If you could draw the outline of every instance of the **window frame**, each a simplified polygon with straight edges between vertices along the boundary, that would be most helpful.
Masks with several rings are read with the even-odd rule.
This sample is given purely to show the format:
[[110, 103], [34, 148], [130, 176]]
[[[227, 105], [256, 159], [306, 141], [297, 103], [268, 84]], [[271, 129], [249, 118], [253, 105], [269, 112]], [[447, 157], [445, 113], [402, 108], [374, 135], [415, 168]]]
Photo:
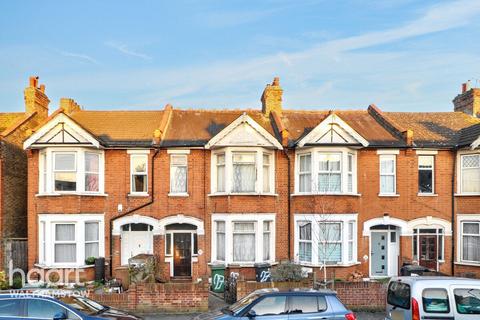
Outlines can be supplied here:
[[[261, 147], [225, 147], [211, 152], [211, 164], [210, 168], [211, 172], [211, 195], [275, 195], [275, 151]], [[233, 158], [235, 154], [255, 154], [255, 186], [253, 191], [243, 192], [234, 191], [234, 160]], [[264, 187], [263, 172], [264, 167], [263, 162], [263, 155], [269, 155], [269, 179], [270, 192], [263, 192]], [[218, 157], [224, 154], [224, 190], [218, 192], [218, 168], [223, 166], [222, 164], [218, 164]]]
[[[319, 193], [324, 194], [329, 194], [342, 193], [344, 189], [344, 185], [343, 180], [344, 175], [349, 175], [344, 170], [343, 166], [344, 166], [342, 153], [337, 152], [333, 152], [319, 151], [318, 154], [318, 162], [315, 163], [315, 165], [318, 165], [317, 172], [317, 189]], [[339, 156], [339, 170], [331, 170], [331, 161], [326, 162], [327, 166], [327, 170], [321, 170], [320, 167], [321, 162], [320, 158], [322, 155], [329, 156]], [[340, 191], [330, 190], [331, 182], [330, 184], [330, 179], [332, 175], [340, 175]], [[327, 174], [329, 178], [328, 179], [328, 187], [325, 191], [321, 191], [319, 182], [321, 174]]]
[[[295, 195], [350, 195], [357, 196], [357, 169], [357, 150], [346, 147], [307, 147], [295, 152], [295, 166], [294, 185]], [[320, 171], [320, 154], [340, 154], [340, 170], [335, 171], [336, 173], [340, 173], [340, 191], [333, 191], [321, 192], [318, 183]], [[311, 175], [309, 191], [302, 191], [300, 188], [300, 175], [307, 175]], [[310, 155], [311, 163], [310, 172], [306, 171], [300, 171], [301, 158]], [[349, 172], [349, 156], [352, 160], [352, 170]], [[349, 180], [350, 176], [352, 180], [352, 187], [349, 191]]]
[[[71, 245], [73, 244], [75, 247], [75, 261], [78, 261], [78, 250], [77, 239], [78, 237], [77, 232], [77, 228], [76, 223], [68, 222], [56, 222], [54, 223], [53, 224], [54, 228], [53, 229], [53, 262], [56, 264], [70, 264], [75, 262], [73, 262], [57, 261], [56, 252], [56, 246], [64, 244]], [[56, 229], [58, 225], [73, 225], [74, 229], [74, 239], [72, 240], [64, 241], [60, 241], [56, 239]]]
[[[85, 193], [93, 193], [91, 194], [99, 193], [101, 188], [100, 186], [101, 166], [101, 157], [99, 153], [97, 152], [85, 151], [84, 154], [84, 171], [83, 176], [86, 181], [86, 178], [87, 174], [94, 175], [98, 175], [98, 190], [96, 191], [85, 190], [87, 189], [86, 183], [85, 182], [84, 189]], [[98, 157], [98, 172], [91, 171], [87, 171], [86, 159], [87, 154], [89, 154], [94, 155]]]
[[[273, 213], [263, 213], [265, 214], [251, 213], [236, 214], [212, 213], [211, 248], [211, 261], [214, 262], [216, 261], [221, 262], [227, 265], [232, 264], [244, 266], [252, 266], [256, 263], [268, 262], [271, 263], [275, 262], [276, 224], [276, 215]], [[233, 252], [233, 234], [234, 223], [245, 223], [248, 222], [254, 222], [255, 242], [255, 261], [234, 261]], [[225, 259], [223, 260], [218, 259], [217, 250], [217, 222], [225, 222]], [[270, 223], [270, 241], [269, 245], [270, 251], [270, 260], [263, 260], [263, 224], [266, 220]]]
[[[464, 219], [466, 220], [460, 220], [460, 232], [459, 236], [460, 246], [460, 261], [462, 262], [476, 264], [480, 264], [480, 258], [478, 261], [474, 260], [468, 260], [464, 259], [464, 252], [463, 248], [464, 236], [469, 236], [480, 237], [480, 221], [470, 220]], [[477, 234], [465, 234], [463, 230], [464, 230], [464, 224], [467, 224], [465, 223], [473, 224], [477, 224], [479, 227], [479, 233]]]
[[[104, 150], [80, 147], [74, 148], [49, 147], [39, 151], [38, 164], [38, 175], [39, 179], [38, 190], [38, 195], [44, 196], [57, 195], [104, 195], [105, 173], [105, 159]], [[75, 154], [75, 173], [76, 191], [55, 191], [55, 172], [63, 172], [63, 170], [59, 171], [55, 170], [55, 154]], [[86, 163], [85, 159], [87, 153], [96, 154], [99, 158], [99, 170], [97, 174], [99, 175], [99, 191], [86, 191], [86, 184], [85, 178], [87, 173], [86, 170]]]
[[[433, 155], [418, 155], [418, 160], [417, 158], [418, 166], [418, 194], [421, 195], [431, 195], [435, 194], [435, 156]], [[432, 191], [430, 192], [422, 192], [420, 189], [420, 171], [431, 171], [432, 179], [431, 183], [432, 187]], [[420, 158], [427, 158], [431, 159], [431, 168], [420, 168]]]
[[[295, 230], [294, 237], [294, 252], [295, 260], [302, 265], [313, 267], [319, 267], [324, 265], [319, 260], [320, 227], [320, 223], [341, 223], [341, 260], [337, 263], [327, 264], [326, 267], [345, 266], [350, 266], [358, 263], [357, 259], [358, 251], [358, 214], [338, 214], [330, 213], [326, 215], [317, 213], [309, 214], [305, 214], [295, 214], [294, 219]], [[312, 261], [304, 261], [300, 260], [300, 244], [299, 224], [309, 222], [312, 224]], [[349, 223], [353, 223], [353, 251], [352, 260], [349, 259], [348, 252], [348, 233]]]
[[[100, 257], [100, 225], [99, 221], [85, 221], [84, 226], [85, 239], [84, 241], [85, 247], [84, 245], [85, 254], [85, 258], [89, 258], [86, 254], [86, 250], [87, 244], [91, 244], [96, 243], [98, 247], [98, 252]], [[98, 229], [97, 240], [86, 240], [86, 236], [87, 224], [96, 224], [98, 225]]]
[[[44, 233], [40, 228], [38, 231], [38, 236], [39, 242], [37, 246], [40, 253], [43, 251], [43, 262], [39, 259], [38, 264], [42, 267], [73, 268], [81, 267], [85, 266], [85, 238], [85, 223], [98, 222], [99, 224], [98, 229], [99, 249], [98, 253], [100, 257], [105, 257], [105, 231], [104, 214], [92, 214], [83, 213], [79, 214], [39, 214], [38, 219], [39, 225], [45, 224]], [[55, 224], [75, 224], [76, 261], [71, 263], [55, 262]], [[42, 249], [42, 240], [45, 244], [45, 250]]]
[[[325, 260], [325, 265], [336, 265], [343, 262], [344, 258], [345, 240], [348, 246], [348, 242], [345, 238], [344, 229], [344, 223], [341, 221], [318, 221], [320, 231], [324, 223], [325, 226], [330, 225], [339, 225], [340, 235], [340, 240], [323, 239], [319, 237], [317, 247], [318, 245], [318, 249], [321, 243], [325, 246], [329, 244], [336, 244], [334, 245], [340, 244], [340, 257], [341, 257], [340, 261]], [[318, 256], [318, 264], [323, 266], [324, 265], [322, 261], [320, 261], [320, 256]], [[351, 261], [348, 258], [347, 256], [347, 261]], [[348, 225], [347, 227], [347, 233], [348, 231]]]
[[[458, 155], [458, 165], [459, 177], [458, 182], [457, 189], [461, 195], [480, 195], [480, 192], [468, 192], [464, 191], [463, 184], [464, 173], [463, 160], [464, 157], [472, 156], [476, 156], [480, 158], [480, 152], [479, 154], [477, 150], [472, 152], [467, 152], [459, 154]], [[477, 168], [472, 168], [475, 169], [480, 170], [480, 166]]]
[[[189, 181], [188, 176], [189, 172], [188, 167], [188, 155], [186, 154], [172, 153], [169, 158], [170, 162], [170, 184], [169, 195], [188, 195], [188, 183]], [[185, 190], [183, 191], [174, 191], [173, 188], [175, 181], [175, 171], [174, 169], [180, 167], [184, 167], [186, 172], [185, 175]], [[174, 164], [173, 158], [180, 158], [184, 160], [184, 164]], [[147, 187], [148, 189], [148, 184]]]
[[[298, 253], [298, 258], [300, 262], [309, 263], [313, 263], [313, 252], [314, 248], [313, 243], [313, 224], [312, 222], [308, 220], [303, 220], [305, 221], [298, 221], [297, 225], [298, 229], [298, 240], [299, 238], [298, 244], [299, 248]], [[311, 251], [310, 253], [310, 257], [311, 257], [310, 261], [306, 260], [301, 260], [300, 257], [300, 243], [310, 244]], [[300, 236], [300, 228], [302, 227], [307, 225], [308, 223], [310, 226], [310, 239], [301, 239]], [[301, 227], [299, 223], [303, 223], [305, 224]]]
[[[53, 192], [60, 193], [74, 193], [78, 192], [79, 188], [79, 183], [78, 156], [76, 151], [53, 151], [52, 155], [53, 161], [52, 173], [53, 187]], [[56, 186], [56, 174], [58, 173], [74, 173], [75, 177], [75, 190], [57, 190], [55, 184]], [[57, 170], [56, 167], [56, 163], [57, 161], [56, 156], [58, 155], [73, 155], [74, 157], [74, 169], [72, 170]]]
[[[149, 193], [149, 155], [144, 153], [131, 153], [130, 156], [130, 194], [133, 195], [148, 195]], [[134, 191], [134, 180], [135, 176], [145, 176], [145, 190], [147, 191]], [[146, 163], [145, 170], [144, 172], [135, 172], [133, 163], [135, 158], [144, 158]]]
[[[397, 195], [397, 158], [396, 154], [380, 154], [379, 157], [379, 195]], [[393, 176], [393, 191], [391, 192], [386, 192], [382, 190], [381, 177], [384, 176]], [[388, 173], [382, 172], [382, 160], [384, 160], [387, 159], [393, 160], [393, 171], [392, 173]]]
[[[232, 241], [232, 254], [233, 252], [232, 259], [233, 263], [240, 264], [244, 264], [255, 263], [256, 259], [257, 251], [258, 250], [257, 241], [258, 236], [257, 235], [258, 230], [257, 229], [257, 222], [255, 221], [232, 221], [232, 239], [234, 238], [236, 234], [239, 235], [253, 235], [254, 247], [254, 261], [242, 260], [235, 260], [235, 244], [233, 240]], [[251, 231], [241, 231], [235, 230], [235, 225], [240, 223], [245, 224], [252, 224], [253, 226], [253, 230]], [[262, 248], [262, 258], [263, 256], [263, 246]], [[262, 224], [262, 231], [263, 229], [263, 222]], [[263, 231], [262, 233], [262, 240], [263, 238]]]

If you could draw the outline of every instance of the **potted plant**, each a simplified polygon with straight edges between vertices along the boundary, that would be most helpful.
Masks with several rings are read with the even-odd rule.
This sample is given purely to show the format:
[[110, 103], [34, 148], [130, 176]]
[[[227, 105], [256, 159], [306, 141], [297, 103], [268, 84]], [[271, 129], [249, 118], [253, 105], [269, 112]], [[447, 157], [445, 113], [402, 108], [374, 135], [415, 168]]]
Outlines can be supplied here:
[[87, 265], [94, 265], [95, 263], [96, 258], [94, 257], [89, 257], [85, 259], [86, 266]]

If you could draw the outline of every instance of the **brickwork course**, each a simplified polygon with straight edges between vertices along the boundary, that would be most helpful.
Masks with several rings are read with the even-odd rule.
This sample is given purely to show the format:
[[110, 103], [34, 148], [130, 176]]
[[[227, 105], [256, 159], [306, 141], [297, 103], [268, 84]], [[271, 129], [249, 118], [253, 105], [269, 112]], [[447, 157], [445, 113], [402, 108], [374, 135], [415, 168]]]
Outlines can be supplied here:
[[[399, 267], [413, 261], [413, 234], [405, 231], [412, 222], [419, 221], [418, 228], [438, 228], [437, 221], [451, 229], [443, 231], [443, 258], [437, 265], [438, 271], [448, 274], [476, 273], [480, 268], [460, 261], [456, 218], [456, 214], [479, 214], [480, 195], [464, 196], [457, 189], [457, 157], [460, 152], [475, 152], [474, 144], [479, 135], [480, 120], [469, 112], [477, 102], [476, 88], [467, 90], [455, 98], [455, 112], [385, 112], [375, 105], [359, 110], [287, 110], [282, 107], [282, 89], [277, 78], [263, 90], [262, 107], [256, 109], [228, 110], [179, 109], [167, 104], [163, 110], [141, 111], [91, 111], [81, 108], [73, 99], [62, 99], [60, 107], [45, 120], [25, 142], [28, 158], [28, 259], [30, 267], [40, 264], [39, 215], [104, 214], [104, 255], [111, 266], [112, 276], [120, 276], [122, 272], [122, 232], [114, 232], [111, 227], [121, 221], [146, 221], [142, 217], [153, 218], [161, 227], [153, 230], [152, 252], [162, 264], [159, 277], [168, 281], [172, 276], [172, 262], [165, 253], [168, 226], [178, 227], [196, 222], [198, 254], [193, 258], [190, 278], [194, 280], [210, 273], [210, 264], [215, 262], [212, 253], [213, 230], [212, 215], [240, 217], [247, 214], [263, 215], [275, 214], [275, 247], [274, 264], [284, 260], [295, 260], [295, 215], [357, 214], [355, 262], [327, 267], [327, 276], [346, 279], [356, 270], [366, 277], [370, 276], [371, 244], [370, 229], [365, 226], [394, 228], [398, 234], [396, 261], [389, 261]], [[104, 151], [104, 190], [102, 194], [69, 193], [41, 194], [39, 156], [48, 146], [39, 142], [43, 138], [37, 134], [59, 119], [96, 140], [81, 146]], [[254, 136], [271, 153], [274, 166], [274, 193], [225, 194], [212, 192], [214, 152], [229, 146], [258, 147], [247, 143]], [[356, 153], [356, 193], [330, 194], [299, 194], [295, 187], [297, 164], [296, 152], [316, 147], [327, 149], [332, 146], [348, 148]], [[148, 192], [140, 197], [131, 195], [131, 151], [148, 149]], [[396, 194], [388, 196], [380, 196], [379, 156], [382, 152], [396, 156]], [[171, 195], [171, 153], [187, 154], [187, 194], [180, 196]], [[420, 196], [418, 186], [418, 159], [421, 154], [434, 154], [434, 195]], [[325, 142], [323, 136], [300, 146], [303, 140], [315, 135], [326, 119], [335, 121], [341, 136], [350, 141], [334, 141], [333, 134], [331, 142]], [[253, 264], [237, 266], [240, 273], [254, 279]], [[324, 273], [317, 264], [304, 264], [322, 277]], [[55, 145], [66, 150], [71, 146], [63, 140]], [[237, 122], [242, 125], [229, 127]]]

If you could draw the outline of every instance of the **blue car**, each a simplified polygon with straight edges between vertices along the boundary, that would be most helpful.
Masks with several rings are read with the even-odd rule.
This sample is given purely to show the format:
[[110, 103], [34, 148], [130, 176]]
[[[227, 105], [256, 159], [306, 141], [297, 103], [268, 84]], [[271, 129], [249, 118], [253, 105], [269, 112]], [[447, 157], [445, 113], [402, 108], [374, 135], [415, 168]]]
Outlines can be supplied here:
[[356, 320], [355, 315], [345, 307], [337, 297], [335, 292], [330, 290], [324, 290], [294, 289], [286, 291], [282, 291], [277, 289], [262, 289], [252, 293], [238, 301], [234, 304], [215, 313], [204, 314], [197, 317], [196, 320], [205, 320], [209, 319], [222, 320], [254, 320], [298, 320], [302, 319], [335, 320]]
[[84, 297], [79, 296], [67, 295], [58, 296], [54, 298], [51, 296], [32, 293], [12, 293], [8, 294], [0, 294], [0, 319], [26, 319], [30, 320], [37, 319], [47, 319], [62, 320], [66, 319], [73, 320], [96, 320], [105, 319], [128, 320], [141, 319], [139, 317], [99, 304], [94, 301]]

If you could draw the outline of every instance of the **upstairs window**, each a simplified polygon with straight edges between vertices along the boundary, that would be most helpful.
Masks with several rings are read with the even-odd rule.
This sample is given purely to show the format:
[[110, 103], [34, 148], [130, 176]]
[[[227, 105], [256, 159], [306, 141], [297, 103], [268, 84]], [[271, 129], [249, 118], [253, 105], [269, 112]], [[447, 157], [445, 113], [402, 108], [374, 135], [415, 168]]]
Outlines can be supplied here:
[[188, 169], [187, 164], [188, 164], [187, 159], [187, 155], [178, 155], [172, 154], [170, 157], [170, 193], [175, 194], [186, 194], [187, 192]]
[[385, 194], [387, 195], [396, 193], [396, 155], [380, 155], [380, 194]]
[[419, 194], [434, 194], [434, 156], [418, 156], [418, 174]]
[[230, 148], [224, 148], [221, 152], [212, 154], [212, 193], [241, 194], [270, 194], [274, 192], [274, 169], [273, 154], [264, 151], [263, 148]]
[[480, 193], [480, 154], [471, 154], [467, 155], [461, 155], [461, 193], [467, 193], [475, 194]]
[[141, 154], [131, 154], [131, 193], [135, 194], [136, 193], [148, 193], [148, 170], [147, 172], [148, 164], [148, 156]]
[[104, 186], [103, 152], [84, 148], [74, 148], [66, 150], [57, 148], [47, 148], [40, 153], [39, 160], [39, 194], [80, 193], [87, 193], [91, 194], [103, 192]]
[[355, 155], [349, 148], [310, 148], [311, 152], [297, 154], [296, 169], [296, 184], [295, 189], [297, 193], [316, 194], [352, 194], [356, 192], [356, 170]]

